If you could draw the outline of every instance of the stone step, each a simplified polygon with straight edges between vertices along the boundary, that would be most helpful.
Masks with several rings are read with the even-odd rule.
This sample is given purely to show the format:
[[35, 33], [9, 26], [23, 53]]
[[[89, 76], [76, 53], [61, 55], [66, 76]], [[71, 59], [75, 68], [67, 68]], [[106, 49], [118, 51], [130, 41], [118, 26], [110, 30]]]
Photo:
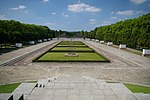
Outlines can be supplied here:
[[57, 80], [60, 78], [58, 77], [49, 77], [51, 78], [47, 78], [48, 82], [53, 82], [51, 81]]
[[57, 80], [54, 81], [57, 82], [81, 82], [88, 81], [86, 79], [78, 78], [72, 78], [68, 77], [66, 78], [62, 77]]
[[40, 79], [39, 81], [38, 79], [37, 85], [38, 83], [37, 87], [46, 87], [46, 86], [48, 82], [48, 80], [46, 79]]
[[117, 94], [117, 95], [120, 99], [121, 100], [141, 100], [137, 98], [133, 93], [128, 93], [130, 94]]
[[13, 95], [10, 93], [3, 93], [1, 94], [0, 92], [0, 100], [7, 100]]
[[150, 100], [150, 94], [138, 93], [134, 93], [135, 96], [140, 100]]
[[134, 93], [131, 92], [124, 84], [120, 83], [108, 83], [109, 85], [118, 97], [123, 100], [140, 100], [142, 99], [138, 99], [134, 94]]
[[12, 93], [14, 100], [18, 100], [23, 94], [23, 98], [26, 99], [29, 94], [30, 94], [35, 87], [36, 85], [36, 83], [21, 83]]
[[44, 80], [39, 80], [38, 83], [45, 84], [46, 82], [46, 87], [44, 88], [34, 88], [34, 89], [30, 95], [28, 96], [27, 100], [143, 100], [147, 100], [148, 97], [149, 99], [149, 95], [141, 94], [145, 96], [143, 97], [140, 96], [138, 97], [127, 88], [121, 83], [108, 83], [104, 80], [100, 80], [89, 77], [76, 78], [66, 77], [67, 78], [63, 77], [55, 78], [57, 77], [51, 77], [53, 78], [42, 79]]
[[119, 83], [108, 83], [108, 84], [113, 90], [116, 94], [128, 94], [133, 93], [125, 86], [123, 85], [125, 84]]

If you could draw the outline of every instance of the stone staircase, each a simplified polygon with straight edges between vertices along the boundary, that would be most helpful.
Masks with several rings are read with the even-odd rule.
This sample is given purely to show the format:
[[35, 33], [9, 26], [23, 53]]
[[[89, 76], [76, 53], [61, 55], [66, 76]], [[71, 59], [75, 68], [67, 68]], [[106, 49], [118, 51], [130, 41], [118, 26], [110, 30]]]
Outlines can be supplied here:
[[63, 77], [55, 77], [42, 80], [39, 80], [38, 83], [44, 85], [42, 88], [38, 87], [34, 89], [27, 99], [28, 100], [149, 100], [147, 99], [150, 95], [148, 94], [144, 94], [140, 96], [133, 93], [128, 89], [121, 83], [108, 83], [104, 80], [100, 80], [89, 77], [84, 76], [81, 78]]
[[[12, 93], [13, 97], [13, 99], [10, 99], [11, 100], [149, 100], [150, 96], [150, 94], [137, 93], [133, 93], [121, 83], [108, 83], [104, 80], [100, 80], [89, 77], [84, 76], [81, 78], [63, 77], [53, 77], [45, 79], [41, 79], [36, 83], [23, 83]], [[19, 99], [22, 95], [23, 93], [23, 99]], [[0, 99], [1, 100], [9, 100], [9, 99]], [[10, 96], [10, 94], [7, 94], [7, 96]], [[1, 94], [0, 97], [2, 97]]]

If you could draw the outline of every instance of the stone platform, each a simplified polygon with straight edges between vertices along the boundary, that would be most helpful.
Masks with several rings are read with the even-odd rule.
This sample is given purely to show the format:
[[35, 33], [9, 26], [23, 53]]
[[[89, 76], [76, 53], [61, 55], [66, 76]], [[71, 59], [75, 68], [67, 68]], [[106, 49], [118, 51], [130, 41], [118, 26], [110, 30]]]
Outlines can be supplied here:
[[13, 94], [13, 100], [20, 100], [21, 96], [23, 96], [24, 100], [149, 100], [150, 96], [150, 94], [138, 93], [133, 93], [121, 83], [108, 83], [104, 80], [95, 79], [90, 77], [89, 77], [84, 76], [80, 78], [64, 77], [53, 77], [45, 79], [41, 79], [36, 83], [23, 83], [18, 86], [11, 94], [1, 94], [0, 96], [0, 100], [4, 100], [8, 100], [9, 96], [12, 96]]
[[[45, 79], [39, 81], [38, 86], [38, 87], [34, 88], [30, 95], [28, 96], [27, 100], [148, 100], [148, 99], [150, 96], [150, 94], [135, 94], [133, 93], [121, 83], [108, 83], [104, 80], [100, 80], [89, 77], [84, 76], [81, 78], [63, 77], [56, 77]], [[40, 87], [39, 88], [39, 84], [44, 85], [44, 87]]]

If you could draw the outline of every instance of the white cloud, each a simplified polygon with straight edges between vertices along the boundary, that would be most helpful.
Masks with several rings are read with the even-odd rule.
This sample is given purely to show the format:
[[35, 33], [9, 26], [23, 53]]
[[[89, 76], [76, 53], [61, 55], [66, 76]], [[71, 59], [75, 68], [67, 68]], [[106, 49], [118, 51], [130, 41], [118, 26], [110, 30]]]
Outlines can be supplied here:
[[50, 1], [48, 0], [43, 0], [44, 3], [48, 3]]
[[148, 0], [129, 0], [135, 4], [140, 4], [146, 2]]
[[62, 16], [67, 17], [68, 17], [70, 16], [64, 13], [62, 13]]
[[8, 20], [8, 17], [7, 19], [5, 15], [0, 15], [0, 20]]
[[134, 12], [136, 11], [132, 10], [128, 10], [124, 11], [117, 11], [116, 14], [123, 15], [134, 15]]
[[141, 10], [139, 11], [135, 11], [135, 14], [138, 14], [145, 13], [145, 12]]
[[116, 14], [121, 15], [131, 16], [132, 15], [144, 13], [144, 11], [140, 10], [141, 11], [131, 10], [126, 10], [124, 11], [117, 11]]
[[19, 5], [18, 7], [11, 8], [9, 9], [16, 10], [22, 10], [26, 8], [27, 7], [23, 5]]
[[90, 19], [89, 22], [90, 20], [90, 24], [96, 24], [97, 20], [95, 19]]
[[82, 3], [78, 3], [76, 4], [68, 5], [68, 10], [74, 12], [84, 12], [82, 11], [89, 12], [100, 12], [101, 10], [101, 9], [93, 6]]
[[52, 12], [51, 14], [56, 15], [56, 12]]
[[110, 17], [110, 19], [117, 19], [117, 17], [112, 17], [114, 16]]
[[44, 25], [51, 26], [55, 26], [56, 24], [57, 23], [47, 22], [49, 23], [45, 23]]
[[114, 14], [114, 12], [111, 12], [111, 14]]

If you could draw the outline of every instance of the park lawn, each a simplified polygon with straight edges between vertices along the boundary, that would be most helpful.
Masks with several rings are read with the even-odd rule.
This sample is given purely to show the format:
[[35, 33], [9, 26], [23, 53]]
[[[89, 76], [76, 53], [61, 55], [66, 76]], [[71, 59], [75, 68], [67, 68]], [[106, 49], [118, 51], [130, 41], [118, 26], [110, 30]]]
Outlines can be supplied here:
[[[84, 44], [80, 45], [73, 45], [73, 47], [89, 47]], [[57, 47], [70, 47], [70, 45], [64, 45], [58, 44]]]
[[0, 93], [10, 93], [14, 91], [21, 83], [16, 83], [12, 84], [0, 85]]
[[85, 51], [89, 51], [87, 52], [93, 51], [91, 48], [87, 47], [74, 47], [72, 48], [68, 47], [55, 47], [49, 51], [58, 51], [56, 52], [61, 51], [62, 52], [69, 51], [67, 52], [72, 51], [79, 51], [77, 52], [81, 51], [79, 52]]
[[141, 93], [150, 94], [150, 87], [138, 85], [132, 84], [123, 84], [134, 93]]
[[82, 61], [80, 62], [84, 61], [82, 62], [86, 61], [85, 62], [89, 61], [90, 63], [90, 61], [95, 62], [93, 61], [98, 62], [104, 62], [109, 61], [107, 59], [100, 55], [96, 53], [76, 53], [80, 55], [77, 57], [65, 57], [65, 54], [68, 52], [49, 52], [47, 53], [37, 60], [38, 61], [53, 62], [60, 62], [58, 61], [62, 62], [60, 61], [65, 62], [69, 62], [67, 61], [74, 62], [78, 62]]
[[[79, 41], [72, 41], [73, 45], [83, 45], [85, 44]], [[70, 45], [70, 41], [63, 41], [58, 45]]]
[[36, 80], [32, 81], [28, 81], [25, 83], [37, 83], [39, 81], [34, 81]]

